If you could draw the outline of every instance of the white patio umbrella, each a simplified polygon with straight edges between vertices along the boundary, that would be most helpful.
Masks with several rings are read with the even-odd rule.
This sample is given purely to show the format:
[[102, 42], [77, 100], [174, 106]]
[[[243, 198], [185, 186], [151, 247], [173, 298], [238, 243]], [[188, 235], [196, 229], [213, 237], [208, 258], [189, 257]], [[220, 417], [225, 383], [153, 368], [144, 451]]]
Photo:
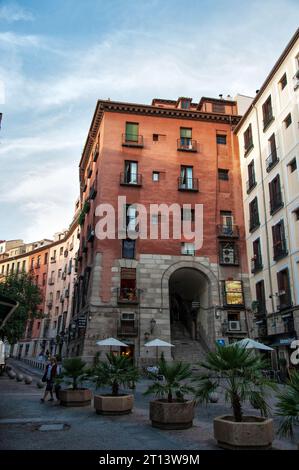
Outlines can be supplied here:
[[158, 362], [158, 348], [161, 347], [174, 347], [174, 345], [165, 341], [161, 340], [157, 338], [157, 339], [152, 340], [147, 343], [145, 343], [144, 347], [156, 347], [156, 352], [157, 360]]
[[273, 351], [273, 348], [270, 347], [264, 344], [249, 338], [245, 338], [235, 343], [241, 347], [243, 347], [246, 349], [256, 349], [269, 351]]
[[112, 347], [127, 347], [128, 345], [112, 337], [109, 338], [105, 338], [107, 339], [97, 341], [96, 344], [99, 346], [109, 346], [110, 348], [110, 353], [112, 349]]

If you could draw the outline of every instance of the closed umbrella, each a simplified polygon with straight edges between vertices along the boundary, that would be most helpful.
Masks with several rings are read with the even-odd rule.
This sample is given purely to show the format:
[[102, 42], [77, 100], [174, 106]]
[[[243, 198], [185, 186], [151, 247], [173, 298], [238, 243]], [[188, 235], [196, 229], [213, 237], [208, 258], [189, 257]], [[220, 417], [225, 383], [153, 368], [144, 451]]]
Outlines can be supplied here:
[[107, 339], [97, 341], [96, 344], [99, 346], [109, 346], [110, 348], [110, 353], [112, 349], [112, 347], [127, 347], [128, 345], [112, 337], [109, 338], [105, 338]]
[[246, 349], [256, 349], [269, 351], [273, 351], [273, 348], [270, 347], [264, 344], [249, 338], [245, 338], [235, 343], [236, 344]]
[[161, 347], [174, 347], [174, 345], [165, 341], [161, 340], [157, 338], [157, 339], [152, 340], [147, 343], [145, 343], [144, 347], [156, 347], [156, 352], [157, 360], [158, 362], [158, 348]]

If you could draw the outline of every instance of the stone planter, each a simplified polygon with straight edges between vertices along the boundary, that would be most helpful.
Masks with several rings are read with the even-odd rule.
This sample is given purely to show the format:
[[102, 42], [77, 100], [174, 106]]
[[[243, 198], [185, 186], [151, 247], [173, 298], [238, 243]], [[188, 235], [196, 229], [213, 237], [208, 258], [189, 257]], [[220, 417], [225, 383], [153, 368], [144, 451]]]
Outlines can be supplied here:
[[37, 388], [41, 389], [44, 388], [45, 384], [46, 383], [44, 383], [40, 380], [38, 380], [36, 384]]
[[192, 400], [183, 402], [179, 402], [175, 401], [171, 403], [168, 403], [167, 400], [155, 400], [150, 402], [150, 419], [152, 422], [152, 426], [162, 429], [186, 429], [192, 427], [194, 415], [195, 402]]
[[16, 378], [16, 379], [18, 382], [22, 382], [24, 379], [24, 378], [23, 374], [19, 373], [17, 373]]
[[221, 416], [214, 419], [214, 436], [220, 447], [230, 449], [264, 449], [271, 448], [274, 437], [274, 433], [273, 420], [256, 416], [244, 416], [244, 422], [235, 422], [232, 416]]
[[119, 415], [123, 414], [127, 414], [131, 412], [133, 407], [134, 401], [134, 396], [130, 394], [131, 395], [121, 395], [117, 396], [107, 395], [94, 395], [94, 407], [97, 414]]
[[91, 404], [92, 392], [88, 389], [78, 389], [76, 390], [69, 389], [65, 390], [60, 390], [59, 393], [60, 404], [64, 406], [78, 407], [87, 406]]
[[15, 379], [16, 377], [16, 373], [12, 370], [11, 369], [8, 373], [9, 378], [11, 379]]
[[25, 376], [25, 380], [24, 378], [25, 384], [27, 384], [28, 385], [32, 383], [32, 377], [30, 376]]

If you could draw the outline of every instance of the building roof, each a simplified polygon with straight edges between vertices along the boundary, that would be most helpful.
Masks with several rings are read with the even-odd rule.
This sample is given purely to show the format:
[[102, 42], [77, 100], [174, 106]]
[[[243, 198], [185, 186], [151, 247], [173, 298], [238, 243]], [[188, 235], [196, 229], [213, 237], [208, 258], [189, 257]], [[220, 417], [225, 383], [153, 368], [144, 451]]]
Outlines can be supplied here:
[[273, 77], [285, 59], [297, 40], [299, 39], [299, 27], [292, 37], [280, 56], [269, 73], [261, 87], [255, 97], [251, 105], [245, 113], [242, 118], [239, 122], [234, 130], [236, 134], [248, 116], [250, 112], [252, 107], [256, 104]]

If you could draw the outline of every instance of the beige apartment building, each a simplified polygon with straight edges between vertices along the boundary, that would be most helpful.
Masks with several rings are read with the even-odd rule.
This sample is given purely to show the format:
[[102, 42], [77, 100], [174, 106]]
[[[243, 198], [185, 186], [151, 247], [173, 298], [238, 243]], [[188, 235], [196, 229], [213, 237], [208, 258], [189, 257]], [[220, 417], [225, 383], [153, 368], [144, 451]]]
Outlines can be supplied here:
[[253, 303], [252, 307], [254, 318], [252, 335], [275, 348], [279, 358], [284, 358], [289, 362], [292, 341], [299, 336], [299, 146], [299, 29], [298, 29], [275, 64], [250, 106], [235, 130], [239, 140], [248, 263], [250, 267], [250, 284]]

